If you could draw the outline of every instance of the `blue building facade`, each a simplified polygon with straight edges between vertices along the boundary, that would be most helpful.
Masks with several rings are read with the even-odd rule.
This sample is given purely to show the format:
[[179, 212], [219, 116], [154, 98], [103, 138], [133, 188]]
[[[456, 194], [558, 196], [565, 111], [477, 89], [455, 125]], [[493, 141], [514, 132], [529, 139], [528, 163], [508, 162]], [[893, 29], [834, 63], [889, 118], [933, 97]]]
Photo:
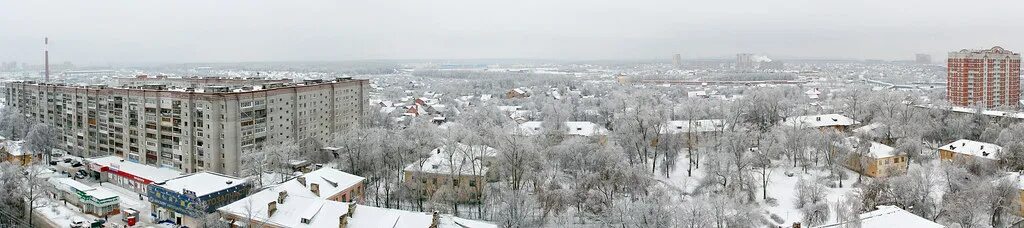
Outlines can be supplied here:
[[216, 209], [241, 199], [248, 196], [252, 186], [248, 183], [239, 184], [204, 195], [198, 196], [193, 192], [186, 190], [180, 192], [166, 188], [158, 184], [154, 183], [147, 186], [147, 195], [152, 207], [151, 214], [156, 222], [171, 222], [186, 227], [201, 227], [201, 225], [197, 225], [196, 220], [203, 218], [207, 215], [216, 211]]

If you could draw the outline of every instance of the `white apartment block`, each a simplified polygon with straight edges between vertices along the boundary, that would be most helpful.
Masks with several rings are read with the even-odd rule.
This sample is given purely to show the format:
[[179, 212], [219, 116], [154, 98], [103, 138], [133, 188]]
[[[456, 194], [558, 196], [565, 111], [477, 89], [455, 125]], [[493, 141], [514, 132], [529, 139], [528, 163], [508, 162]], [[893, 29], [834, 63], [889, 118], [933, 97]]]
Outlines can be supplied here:
[[84, 157], [91, 157], [111, 154], [140, 163], [177, 169], [187, 173], [209, 171], [238, 176], [240, 167], [240, 154], [257, 150], [263, 145], [302, 141], [309, 139], [327, 142], [333, 133], [346, 130], [360, 119], [367, 103], [368, 81], [345, 78], [339, 78], [332, 80], [307, 80], [301, 83], [284, 83], [274, 80], [265, 80], [264, 84], [252, 86], [209, 86], [198, 88], [184, 88], [152, 84], [140, 86], [77, 86], [28, 82], [9, 82], [4, 90], [8, 106], [18, 108], [35, 121], [52, 124], [63, 132], [65, 151]]

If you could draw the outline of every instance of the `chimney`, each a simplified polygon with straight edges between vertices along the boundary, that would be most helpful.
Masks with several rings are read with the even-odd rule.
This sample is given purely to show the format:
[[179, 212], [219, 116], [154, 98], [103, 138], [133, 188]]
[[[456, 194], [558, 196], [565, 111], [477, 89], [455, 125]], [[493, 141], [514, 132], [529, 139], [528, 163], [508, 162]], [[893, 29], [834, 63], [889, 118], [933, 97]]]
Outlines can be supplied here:
[[44, 82], [49, 82], [50, 71], [48, 53], [48, 37], [44, 37], [44, 57], [45, 73], [45, 77]]
[[437, 211], [433, 211], [432, 216], [432, 218], [431, 225], [428, 227], [433, 228], [438, 228], [439, 226], [439, 214]]
[[320, 196], [319, 191], [319, 185], [316, 183], [310, 183], [310, 190], [314, 195], [319, 196]]
[[301, 177], [296, 178], [299, 183], [303, 186], [306, 186], [306, 181], [304, 180], [306, 180], [304, 176], [299, 176]]
[[354, 216], [354, 213], [356, 209], [357, 205], [358, 204], [353, 203], [349, 203], [348, 208], [348, 212], [346, 214], [351, 217], [352, 216]]
[[284, 203], [286, 198], [288, 195], [287, 191], [282, 191], [278, 193], [280, 194], [279, 195], [277, 199], [277, 203], [279, 204], [283, 204]]
[[347, 228], [348, 222], [348, 215], [346, 214], [341, 216], [340, 215], [339, 222], [339, 228]]
[[816, 117], [816, 121], [821, 121], [821, 117], [819, 116], [820, 117]]
[[277, 203], [278, 202], [272, 201], [268, 203], [267, 217], [271, 217], [276, 211], [276, 207]]

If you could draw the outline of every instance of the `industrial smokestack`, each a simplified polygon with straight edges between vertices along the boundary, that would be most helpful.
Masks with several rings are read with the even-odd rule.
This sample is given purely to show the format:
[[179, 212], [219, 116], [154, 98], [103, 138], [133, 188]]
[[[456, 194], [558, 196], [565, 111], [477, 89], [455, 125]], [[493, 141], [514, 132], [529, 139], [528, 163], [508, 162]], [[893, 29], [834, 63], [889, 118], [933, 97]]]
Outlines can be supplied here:
[[49, 82], [50, 71], [48, 55], [48, 37], [44, 37], [44, 56], [45, 74], [45, 78], [44, 82]]

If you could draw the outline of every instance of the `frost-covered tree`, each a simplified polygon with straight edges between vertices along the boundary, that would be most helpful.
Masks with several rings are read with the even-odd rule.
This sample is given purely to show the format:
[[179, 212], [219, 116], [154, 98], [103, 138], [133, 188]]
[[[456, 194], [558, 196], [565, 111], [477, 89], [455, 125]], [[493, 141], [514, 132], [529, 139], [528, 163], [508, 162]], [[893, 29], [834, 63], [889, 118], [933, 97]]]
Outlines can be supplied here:
[[608, 222], [612, 224], [621, 224], [621, 227], [652, 228], [665, 227], [663, 228], [675, 227], [677, 210], [676, 205], [666, 200], [669, 196], [664, 192], [656, 189], [655, 191], [638, 199], [618, 198], [615, 203], [615, 207], [609, 212], [617, 216], [610, 217]]
[[8, 106], [0, 110], [0, 136], [6, 137], [7, 139], [14, 140], [19, 140], [26, 137], [32, 126], [31, 120], [23, 114], [20, 111], [17, 107], [12, 107]]
[[661, 154], [659, 150], [657, 141], [662, 133], [662, 128], [667, 121], [666, 105], [660, 100], [649, 94], [634, 94], [633, 97], [623, 100], [625, 108], [623, 112], [619, 113], [618, 117], [613, 125], [615, 130], [612, 135], [616, 142], [626, 151], [630, 164], [645, 164], [651, 173], [656, 173], [657, 162]]
[[58, 147], [61, 143], [61, 136], [59, 131], [51, 125], [43, 123], [38, 123], [32, 126], [25, 139], [25, 143], [28, 150], [37, 153], [42, 153], [46, 160], [44, 161], [48, 164], [52, 159], [52, 150]]
[[[293, 142], [280, 143], [282, 144], [266, 144], [254, 151], [244, 153], [240, 159], [241, 167], [239, 175], [253, 179], [258, 186], [264, 186], [285, 181], [287, 177], [289, 177], [292, 172], [291, 162], [297, 160], [302, 160], [299, 151], [299, 147]], [[263, 183], [265, 175], [272, 174], [280, 178], [271, 181], [276, 183]]]

